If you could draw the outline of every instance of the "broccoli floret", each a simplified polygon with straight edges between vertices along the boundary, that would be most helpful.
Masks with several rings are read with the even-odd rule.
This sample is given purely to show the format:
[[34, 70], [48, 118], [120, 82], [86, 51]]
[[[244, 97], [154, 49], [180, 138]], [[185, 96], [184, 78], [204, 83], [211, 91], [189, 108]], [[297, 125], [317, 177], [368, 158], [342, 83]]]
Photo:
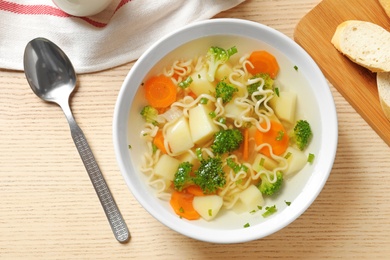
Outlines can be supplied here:
[[200, 186], [204, 193], [207, 194], [214, 193], [218, 188], [222, 188], [226, 183], [225, 174], [222, 167], [222, 161], [220, 157], [210, 157], [207, 159], [202, 159], [199, 168], [195, 172], [195, 176], [193, 180], [196, 185]]
[[309, 123], [305, 120], [298, 120], [295, 125], [290, 135], [290, 139], [301, 151], [305, 149], [308, 145], [312, 136], [312, 131]]
[[140, 113], [146, 122], [151, 123], [154, 125], [158, 125], [158, 123], [157, 119], [158, 113], [157, 109], [149, 105], [148, 105], [144, 107], [143, 108]]
[[212, 151], [215, 153], [220, 155], [226, 153], [231, 152], [239, 148], [239, 147], [243, 140], [243, 136], [240, 130], [236, 129], [225, 129], [218, 131], [214, 136], [214, 140], [211, 146]]
[[267, 195], [272, 195], [279, 190], [280, 190], [281, 187], [283, 182], [283, 174], [281, 171], [277, 171], [276, 174], [276, 178], [277, 178], [275, 182], [271, 183], [266, 174], [262, 174], [260, 175], [261, 181], [258, 187], [261, 193]]
[[209, 81], [214, 81], [215, 74], [217, 69], [219, 65], [223, 64], [228, 61], [231, 56], [236, 53], [237, 53], [237, 51], [236, 47], [233, 47], [227, 50], [224, 49], [219, 47], [213, 46], [209, 48], [209, 49], [206, 56], [207, 57], [208, 71], [207, 76]]
[[218, 83], [216, 87], [216, 98], [222, 98], [222, 102], [225, 103], [229, 102], [233, 98], [233, 94], [236, 92], [238, 92], [238, 88], [234, 86], [223, 81], [222, 81]]
[[[262, 78], [264, 81], [263, 89], [273, 89], [274, 80], [272, 79], [268, 73], [259, 73], [250, 79]], [[253, 94], [256, 91], [258, 91], [258, 89], [262, 83], [261, 81], [254, 83], [247, 86], [249, 96]], [[257, 97], [255, 98], [259, 99], [262, 97]]]
[[182, 162], [181, 164], [180, 162], [178, 169], [175, 174], [174, 176], [173, 185], [174, 183], [174, 188], [179, 191], [182, 191], [184, 188], [193, 183], [193, 181], [191, 175], [192, 170], [193, 166], [190, 162]]

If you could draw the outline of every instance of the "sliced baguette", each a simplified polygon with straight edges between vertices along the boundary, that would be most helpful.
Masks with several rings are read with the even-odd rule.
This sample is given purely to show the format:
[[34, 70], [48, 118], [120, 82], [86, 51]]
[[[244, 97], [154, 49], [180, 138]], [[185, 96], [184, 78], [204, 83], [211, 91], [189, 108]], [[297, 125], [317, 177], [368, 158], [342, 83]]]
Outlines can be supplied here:
[[384, 114], [389, 121], [390, 119], [390, 72], [381, 72], [377, 73], [377, 85], [380, 103]]
[[386, 13], [389, 18], [390, 16], [390, 0], [379, 0], [379, 2], [382, 7]]
[[355, 20], [347, 20], [338, 26], [330, 42], [335, 46], [335, 48], [354, 62], [368, 69], [373, 72], [385, 72], [390, 71], [390, 32], [378, 25], [370, 22]]

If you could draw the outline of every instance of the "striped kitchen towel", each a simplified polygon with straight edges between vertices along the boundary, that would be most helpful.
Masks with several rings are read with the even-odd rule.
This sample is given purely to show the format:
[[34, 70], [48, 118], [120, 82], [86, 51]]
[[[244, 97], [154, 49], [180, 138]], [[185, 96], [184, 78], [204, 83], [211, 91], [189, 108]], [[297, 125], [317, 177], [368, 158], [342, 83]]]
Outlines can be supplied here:
[[77, 73], [86, 73], [104, 70], [136, 60], [152, 43], [171, 31], [196, 21], [208, 19], [220, 12], [234, 7], [246, 0], [115, 0], [102, 12], [96, 15], [88, 17], [77, 17], [64, 13], [51, 0], [0, 0], [0, 68], [16, 70], [23, 70], [23, 57], [24, 49], [28, 42], [37, 37], [44, 37], [56, 43], [70, 58], [75, 68]]

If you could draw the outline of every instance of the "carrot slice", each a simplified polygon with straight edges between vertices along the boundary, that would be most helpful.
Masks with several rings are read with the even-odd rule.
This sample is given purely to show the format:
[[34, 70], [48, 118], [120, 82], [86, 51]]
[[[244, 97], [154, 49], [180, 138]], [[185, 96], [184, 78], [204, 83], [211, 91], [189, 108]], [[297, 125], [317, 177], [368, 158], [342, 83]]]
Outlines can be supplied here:
[[194, 209], [193, 204], [194, 195], [186, 192], [182, 192], [174, 191], [171, 196], [170, 203], [170, 204], [177, 215], [178, 215], [189, 220], [195, 220], [200, 218], [200, 216], [198, 212]]
[[[281, 155], [285, 152], [288, 147], [289, 143], [289, 138], [287, 133], [285, 129], [281, 123], [275, 121], [271, 121], [271, 127], [269, 131], [267, 132], [262, 132], [258, 130], [256, 131], [255, 135], [255, 139], [256, 145], [260, 145], [264, 143], [267, 143], [271, 145], [273, 153], [276, 155]], [[268, 145], [260, 150], [260, 154], [261, 153], [269, 157], [271, 156], [270, 151], [268, 147]], [[264, 123], [260, 125], [265, 128], [265, 123]]]
[[191, 185], [189, 186], [185, 189], [188, 193], [193, 195], [196, 196], [203, 196], [205, 195], [203, 191], [200, 186], [196, 185]]
[[246, 67], [249, 72], [253, 75], [260, 73], [268, 73], [273, 80], [277, 75], [279, 71], [279, 67], [278, 63], [276, 59], [273, 55], [266, 51], [255, 51], [253, 52], [252, 52], [248, 59], [252, 64], [254, 67], [252, 68], [251, 66], [247, 65]]
[[243, 137], [242, 150], [242, 156], [244, 161], [248, 161], [249, 157], [249, 129], [244, 127], [243, 134], [244, 139]]
[[145, 97], [151, 106], [158, 108], [165, 108], [169, 106], [176, 101], [176, 97], [177, 93], [175, 84], [173, 83], [171, 79], [163, 75], [161, 75], [152, 77], [146, 81], [144, 85], [145, 91]]
[[153, 144], [164, 154], [167, 154], [167, 151], [164, 144], [164, 137], [162, 131], [163, 130], [158, 130], [153, 140]]

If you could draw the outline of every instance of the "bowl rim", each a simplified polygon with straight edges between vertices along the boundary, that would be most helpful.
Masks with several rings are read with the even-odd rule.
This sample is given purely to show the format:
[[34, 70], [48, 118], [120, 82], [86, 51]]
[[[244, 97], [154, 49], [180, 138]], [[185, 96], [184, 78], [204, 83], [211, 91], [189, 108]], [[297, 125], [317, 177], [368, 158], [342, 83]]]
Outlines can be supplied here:
[[[338, 138], [338, 124], [335, 104], [328, 84], [318, 65], [304, 49], [289, 37], [275, 29], [259, 23], [247, 20], [232, 18], [217, 18], [193, 23], [178, 29], [155, 42], [140, 56], [128, 73], [120, 89], [114, 110], [113, 127], [113, 141], [116, 158], [122, 175], [129, 189], [138, 202], [156, 219], [166, 226], [186, 236], [202, 241], [216, 243], [238, 243], [256, 240], [265, 237], [282, 229], [294, 221], [308, 209], [321, 192], [331, 172], [336, 154]], [[321, 100], [326, 100], [329, 105], [326, 112], [321, 118], [321, 124], [326, 123], [330, 125], [327, 129], [327, 133], [321, 137], [321, 144], [325, 143], [329, 144], [320, 151], [327, 156], [320, 159], [325, 161], [321, 170], [322, 175], [311, 177], [316, 185], [309, 187], [305, 186], [303, 191], [294, 201], [299, 201], [299, 207], [283, 209], [284, 214], [278, 214], [266, 221], [269, 227], [259, 233], [256, 226], [234, 230], [235, 235], [231, 237], [233, 230], [212, 230], [214, 235], [210, 235], [210, 229], [200, 227], [193, 233], [183, 232], [180, 227], [190, 228], [191, 224], [184, 221], [178, 225], [177, 221], [171, 221], [161, 216], [161, 212], [147, 204], [145, 200], [137, 190], [127, 173], [126, 160], [130, 159], [123, 155], [128, 153], [128, 144], [121, 143], [120, 137], [127, 134], [127, 123], [121, 122], [120, 118], [128, 118], [131, 104], [123, 104], [125, 95], [129, 95], [129, 82], [134, 76], [141, 83], [140, 79], [145, 77], [148, 71], [144, 72], [144, 75], [136, 75], [137, 70], [143, 64], [149, 61], [151, 69], [156, 62], [176, 48], [193, 40], [204, 37], [214, 35], [217, 28], [220, 35], [238, 35], [249, 39], [248, 32], [260, 31], [270, 37], [268, 41], [272, 42], [272, 46], [280, 50], [286, 45], [294, 51], [294, 55], [301, 57], [306, 63], [298, 66], [307, 66], [311, 71], [310, 77], [316, 78], [320, 93]], [[158, 46], [166, 45], [170, 43], [170, 51], [166, 51], [164, 55], [159, 54]], [[179, 35], [179, 41], [172, 41]], [[188, 39], [182, 39], [183, 35], [187, 35]], [[257, 40], [264, 41], [264, 39], [253, 37]], [[188, 36], [188, 31], [192, 32]]]

